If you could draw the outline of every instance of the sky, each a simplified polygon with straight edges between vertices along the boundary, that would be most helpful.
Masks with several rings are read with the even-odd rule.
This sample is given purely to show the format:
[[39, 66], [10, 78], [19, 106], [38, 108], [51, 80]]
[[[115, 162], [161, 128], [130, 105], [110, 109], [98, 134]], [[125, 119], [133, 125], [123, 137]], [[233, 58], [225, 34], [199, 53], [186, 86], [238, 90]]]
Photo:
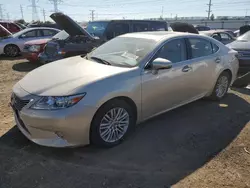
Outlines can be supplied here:
[[[95, 20], [102, 19], [134, 19], [153, 18], [157, 18], [163, 15], [163, 17], [173, 18], [177, 15], [179, 17], [189, 17], [196, 16], [205, 17], [207, 14], [209, 0], [123, 0], [125, 1], [117, 0], [62, 0], [58, 5], [59, 11], [68, 15], [78, 21], [89, 21], [91, 18], [90, 10], [94, 10], [94, 16]], [[212, 13], [216, 16], [243, 16], [250, 15], [250, 0], [212, 0]], [[22, 19], [20, 6], [21, 5], [23, 9], [24, 18], [27, 22], [32, 20], [32, 13], [31, 0], [0, 0], [0, 4], [2, 4], [3, 13], [4, 19], [10, 18], [11, 20]], [[45, 9], [46, 20], [50, 20], [49, 15], [54, 12], [54, 7], [50, 0], [36, 0], [37, 10], [39, 19], [43, 21], [44, 19], [42, 12]]]

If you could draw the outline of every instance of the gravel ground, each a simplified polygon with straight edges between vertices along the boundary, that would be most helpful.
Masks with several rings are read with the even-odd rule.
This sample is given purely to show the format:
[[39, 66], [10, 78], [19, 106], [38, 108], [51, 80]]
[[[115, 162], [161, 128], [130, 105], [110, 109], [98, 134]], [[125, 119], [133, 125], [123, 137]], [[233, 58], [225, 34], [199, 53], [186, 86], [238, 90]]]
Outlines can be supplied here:
[[134, 133], [125, 142], [118, 146], [110, 149], [101, 149], [90, 146], [72, 149], [59, 149], [43, 147], [33, 144], [24, 137], [14, 125], [13, 115], [8, 105], [12, 86], [29, 71], [37, 67], [37, 65], [28, 63], [21, 59], [11, 59], [0, 56], [0, 103], [1, 107], [0, 114], [0, 162], [0, 188], [66, 188], [70, 187], [79, 188], [140, 188], [193, 187], [209, 187], [213, 188], [220, 187], [250, 187], [250, 89], [232, 89], [226, 98], [220, 103], [201, 100], [169, 112], [148, 121], [138, 126]]

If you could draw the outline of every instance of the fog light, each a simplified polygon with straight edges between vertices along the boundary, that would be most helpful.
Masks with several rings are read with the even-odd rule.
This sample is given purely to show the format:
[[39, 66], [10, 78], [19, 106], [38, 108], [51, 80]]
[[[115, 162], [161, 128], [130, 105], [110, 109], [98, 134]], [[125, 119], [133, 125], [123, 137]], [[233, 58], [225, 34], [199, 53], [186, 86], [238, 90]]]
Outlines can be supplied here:
[[59, 137], [63, 139], [64, 137], [64, 135], [60, 132], [55, 132], [55, 134]]

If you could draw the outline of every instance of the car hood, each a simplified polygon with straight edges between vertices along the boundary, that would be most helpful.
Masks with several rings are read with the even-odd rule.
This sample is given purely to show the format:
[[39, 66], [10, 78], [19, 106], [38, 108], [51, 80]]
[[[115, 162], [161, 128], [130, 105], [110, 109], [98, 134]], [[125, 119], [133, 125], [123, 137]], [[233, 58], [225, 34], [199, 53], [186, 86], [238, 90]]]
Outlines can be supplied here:
[[40, 67], [34, 70], [29, 73], [22, 79], [18, 83], [23, 89], [31, 94], [42, 96], [61, 96], [72, 95], [75, 89], [82, 88], [100, 80], [123, 73], [128, 72], [132, 69], [130, 68], [116, 67], [114, 66], [106, 65], [91, 61], [85, 59], [80, 56], [75, 56], [77, 57], [68, 58], [51, 63]]
[[227, 45], [226, 46], [236, 50], [250, 50], [250, 41], [239, 41], [237, 40]]
[[30, 41], [25, 43], [25, 44], [32, 45], [39, 45], [44, 44], [51, 40], [52, 39], [47, 38], [49, 39], [39, 39]]
[[87, 37], [91, 40], [92, 40], [96, 39], [91, 35], [84, 29], [78, 24], [68, 16], [62, 13], [54, 13], [50, 15], [51, 19], [52, 19], [64, 30], [71, 36], [73, 36], [82, 35]]

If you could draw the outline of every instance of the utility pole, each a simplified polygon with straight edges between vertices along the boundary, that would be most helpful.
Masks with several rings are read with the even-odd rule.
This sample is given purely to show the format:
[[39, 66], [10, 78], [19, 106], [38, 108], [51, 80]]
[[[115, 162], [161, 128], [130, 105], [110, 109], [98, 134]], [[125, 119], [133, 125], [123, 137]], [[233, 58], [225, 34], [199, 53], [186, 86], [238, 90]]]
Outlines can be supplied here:
[[58, 8], [58, 4], [62, 2], [62, 0], [49, 0], [52, 4], [53, 2], [54, 8], [54, 12], [59, 12]]
[[20, 6], [20, 8], [22, 19], [24, 20], [23, 8], [21, 4]]
[[4, 5], [0, 4], [0, 20], [3, 20], [3, 10], [2, 6]]
[[162, 6], [161, 17], [162, 18], [163, 18], [164, 6]]
[[30, 5], [32, 8], [32, 21], [38, 21], [39, 19], [38, 12], [37, 11], [37, 7], [36, 2], [37, 4], [38, 0], [31, 0], [32, 4]]
[[10, 21], [10, 18], [9, 13], [6, 13], [7, 21]]
[[210, 15], [212, 11], [211, 9], [212, 3], [211, 5], [211, 0], [209, 0], [209, 4], [207, 4], [208, 6], [208, 12], [207, 10], [208, 14], [208, 21], [210, 19]]
[[42, 14], [44, 19], [44, 23], [46, 21], [46, 17], [45, 10], [43, 7]]
[[91, 14], [91, 20], [94, 21], [94, 14], [95, 10], [90, 10]]

